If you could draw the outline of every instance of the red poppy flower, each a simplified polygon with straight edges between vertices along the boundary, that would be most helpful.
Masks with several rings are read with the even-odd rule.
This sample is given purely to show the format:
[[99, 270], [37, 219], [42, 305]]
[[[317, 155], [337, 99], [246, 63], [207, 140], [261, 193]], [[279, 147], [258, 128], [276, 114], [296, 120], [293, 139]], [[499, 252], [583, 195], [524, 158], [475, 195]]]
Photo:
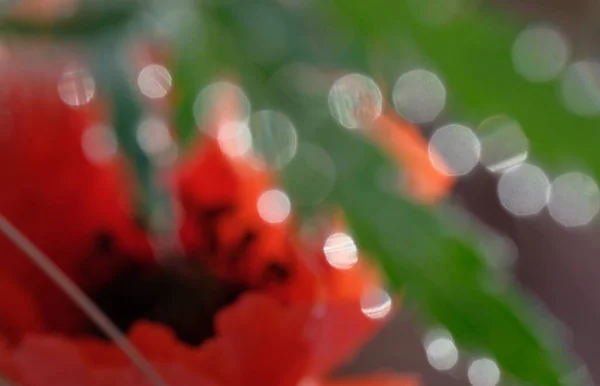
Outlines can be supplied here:
[[[214, 322], [214, 335], [195, 346], [184, 344], [168, 326], [138, 321], [130, 328], [129, 337], [169, 385], [304, 385], [414, 385], [414, 379], [384, 374], [362, 379], [327, 381], [326, 374], [354, 354], [381, 326], [386, 312], [375, 312], [364, 304], [364, 295], [380, 287], [376, 271], [361, 260], [346, 269], [338, 269], [329, 264], [323, 253], [323, 239], [338, 229], [324, 229], [322, 240], [311, 245], [297, 235], [293, 218], [274, 224], [262, 219], [256, 201], [267, 190], [275, 188], [273, 176], [252, 167], [243, 159], [234, 159], [223, 153], [217, 140], [208, 138], [191, 150], [189, 158], [174, 172], [174, 193], [182, 205], [181, 241], [187, 259], [206, 265], [219, 280], [246, 288], [236, 300], [218, 310]], [[131, 193], [117, 161], [100, 165], [82, 149], [82, 139], [98, 122], [98, 106], [91, 102], [83, 106], [67, 106], [57, 92], [57, 70], [40, 72], [17, 68], [12, 63], [2, 75], [6, 92], [4, 103], [8, 130], [0, 143], [0, 180], [11, 183], [0, 191], [0, 210], [90, 296], [109, 285], [127, 266], [150, 267], [153, 273], [163, 269], [155, 265], [146, 234], [136, 225], [127, 198]], [[0, 333], [7, 343], [0, 346], [0, 372], [21, 385], [146, 385], [150, 383], [114, 344], [82, 335], [88, 324], [65, 296], [5, 238], [0, 238], [1, 260]], [[217, 131], [230, 116], [228, 105], [212, 121]]]

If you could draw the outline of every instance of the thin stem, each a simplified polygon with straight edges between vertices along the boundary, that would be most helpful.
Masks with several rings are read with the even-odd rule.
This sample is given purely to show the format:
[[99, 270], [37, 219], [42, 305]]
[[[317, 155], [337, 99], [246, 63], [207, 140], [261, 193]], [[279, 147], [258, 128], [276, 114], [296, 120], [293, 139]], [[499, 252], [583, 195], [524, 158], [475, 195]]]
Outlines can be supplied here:
[[68, 295], [81, 310], [122, 350], [154, 386], [167, 386], [166, 383], [149, 362], [127, 338], [78, 286], [56, 266], [52, 260], [41, 251], [24, 235], [7, 220], [4, 216], [0, 214], [0, 230], [33, 262]]

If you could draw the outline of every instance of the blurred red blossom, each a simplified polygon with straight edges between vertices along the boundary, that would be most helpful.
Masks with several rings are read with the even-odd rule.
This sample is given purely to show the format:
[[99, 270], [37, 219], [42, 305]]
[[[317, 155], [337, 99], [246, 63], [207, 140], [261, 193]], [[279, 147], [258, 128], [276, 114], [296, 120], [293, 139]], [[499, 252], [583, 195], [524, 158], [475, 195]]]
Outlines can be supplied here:
[[[368, 317], [360, 306], [365, 292], [382, 285], [376, 272], [363, 261], [346, 270], [337, 269], [326, 263], [321, 241], [310, 244], [298, 237], [293, 217], [276, 225], [263, 220], [256, 206], [259, 195], [277, 184], [274, 177], [251, 166], [245, 159], [233, 159], [222, 152], [216, 139], [203, 138], [174, 171], [170, 188], [182, 205], [180, 235], [186, 257], [204, 263], [221, 279], [243, 284], [247, 290], [233, 303], [221, 309], [214, 320], [215, 335], [195, 348], [179, 341], [168, 326], [139, 321], [131, 328], [128, 336], [169, 384], [226, 385], [414, 385], [412, 378], [389, 376], [331, 382], [323, 380], [329, 372], [348, 358], [378, 330], [385, 318]], [[58, 85], [67, 65], [61, 62], [29, 63], [13, 58], [2, 67], [3, 92], [2, 101], [3, 139], [0, 143], [0, 180], [8, 182], [0, 192], [0, 212], [11, 221], [85, 291], [91, 294], [106, 285], [124, 268], [132, 264], [162, 269], [156, 263], [149, 237], [136, 221], [131, 203], [135, 190], [126, 174], [125, 161], [118, 155], [100, 162], [86, 154], [82, 141], [88, 130], [103, 124], [109, 117], [97, 94], [77, 104], [66, 104]], [[149, 384], [116, 345], [85, 336], [88, 323], [66, 296], [6, 238], [1, 237], [0, 332], [4, 342], [0, 348], [0, 370], [8, 378], [23, 385], [82, 385]], [[217, 130], [235, 111], [224, 107], [207, 123]], [[321, 231], [323, 237], [339, 229], [325, 226]]]

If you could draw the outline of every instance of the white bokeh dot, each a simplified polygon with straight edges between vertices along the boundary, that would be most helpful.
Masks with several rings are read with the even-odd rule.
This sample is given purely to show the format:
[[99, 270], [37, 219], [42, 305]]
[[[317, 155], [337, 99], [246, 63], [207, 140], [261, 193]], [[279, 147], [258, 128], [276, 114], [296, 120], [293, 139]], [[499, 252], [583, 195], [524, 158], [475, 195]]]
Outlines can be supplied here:
[[117, 139], [112, 128], [105, 125], [94, 125], [85, 130], [82, 136], [82, 148], [84, 155], [91, 163], [99, 165], [105, 164], [111, 162], [117, 154], [118, 148]]
[[503, 173], [499, 180], [497, 190], [499, 199], [504, 208], [513, 214], [519, 216], [524, 216], [537, 214], [545, 207], [549, 200], [550, 192], [550, 182], [543, 170], [536, 166], [526, 163], [508, 170]]
[[298, 139], [295, 127], [287, 115], [277, 111], [271, 110], [262, 110], [253, 114], [249, 123], [253, 151], [258, 155], [272, 168], [277, 169], [281, 169], [291, 161], [296, 154], [298, 145]]
[[138, 75], [137, 83], [142, 94], [149, 98], [154, 99], [161, 98], [167, 95], [171, 88], [172, 84], [172, 78], [167, 68], [158, 64], [150, 64], [143, 68]]
[[431, 366], [436, 369], [442, 371], [446, 371], [452, 369], [457, 364], [459, 357], [459, 353], [452, 337], [446, 330], [435, 330], [428, 333], [425, 338], [424, 342], [427, 358]]
[[563, 101], [567, 109], [575, 114], [583, 116], [592, 116], [600, 114], [600, 63], [589, 61], [580, 61], [570, 65], [566, 70], [562, 78], [561, 87], [561, 93]]
[[95, 94], [96, 85], [91, 73], [84, 68], [79, 66], [73, 66], [65, 70], [61, 76], [58, 83], [58, 92], [62, 101], [68, 105], [75, 107], [84, 105], [90, 102]]
[[570, 172], [560, 176], [553, 181], [551, 188], [551, 193], [548, 208], [551, 215], [557, 222], [567, 227], [583, 226], [589, 223], [598, 213], [600, 209], [600, 191], [595, 181], [590, 177], [578, 172]]
[[478, 128], [477, 131], [480, 137], [482, 150], [481, 155], [481, 162], [489, 171], [497, 173], [519, 165], [527, 160], [528, 155], [529, 143], [518, 122], [512, 118], [502, 115], [497, 115], [484, 120]]
[[566, 65], [569, 58], [569, 47], [565, 37], [555, 28], [548, 26], [533, 26], [522, 31], [515, 40], [512, 50], [512, 59], [516, 72], [529, 81], [538, 83], [551, 81], [559, 75]]
[[408, 120], [417, 123], [425, 123], [433, 121], [444, 109], [446, 102], [446, 89], [438, 76], [431, 72], [423, 69], [416, 69], [403, 74], [396, 83], [393, 90], [393, 99], [395, 107], [399, 114]]
[[433, 134], [430, 140], [428, 149], [429, 153], [429, 157], [434, 167], [445, 174], [457, 176], [464, 175], [470, 172], [477, 164], [479, 160], [481, 152], [481, 146], [478, 139], [471, 129], [465, 126], [457, 124], [451, 124], [440, 128]]
[[257, 204], [258, 213], [262, 219], [269, 223], [280, 223], [285, 221], [289, 217], [291, 210], [291, 203], [289, 198], [285, 193], [280, 190], [273, 189], [265, 192], [259, 197]]
[[328, 102], [330, 111], [333, 117], [343, 126], [351, 129], [362, 128], [380, 116], [383, 106], [383, 98], [380, 90], [376, 83], [370, 78], [362, 74], [354, 73], [343, 76], [336, 81], [331, 88], [328, 97]]
[[467, 373], [469, 381], [472, 386], [496, 386], [500, 382], [501, 376], [500, 370], [496, 362], [488, 358], [480, 358], [472, 361], [468, 368], [468, 372]]
[[223, 152], [231, 157], [242, 157], [250, 151], [252, 146], [252, 138], [249, 127], [246, 122], [235, 121], [231, 121], [222, 125], [219, 129], [217, 138], [220, 147]]
[[390, 295], [384, 290], [380, 288], [372, 288], [365, 291], [360, 300], [361, 308], [364, 315], [371, 319], [381, 319], [386, 317], [392, 309], [392, 301]]
[[136, 134], [138, 142], [143, 151], [152, 156], [160, 156], [168, 152], [172, 149], [173, 141], [169, 129], [163, 120], [156, 118], [148, 118], [139, 124]]
[[[227, 113], [229, 119], [235, 121], [246, 121], [250, 118], [251, 108], [250, 101], [242, 89], [235, 84], [225, 81], [217, 81], [207, 86], [200, 91], [193, 105], [193, 111], [197, 126], [206, 133], [212, 136], [217, 136], [218, 134], [214, 127], [207, 125], [208, 121], [213, 118], [214, 114], [220, 114]], [[226, 109], [229, 111], [223, 112], [218, 109]]]
[[348, 269], [354, 266], [358, 261], [358, 252], [354, 240], [348, 235], [344, 233], [336, 233], [329, 236], [325, 242], [323, 249], [326, 259], [331, 266], [338, 269]]

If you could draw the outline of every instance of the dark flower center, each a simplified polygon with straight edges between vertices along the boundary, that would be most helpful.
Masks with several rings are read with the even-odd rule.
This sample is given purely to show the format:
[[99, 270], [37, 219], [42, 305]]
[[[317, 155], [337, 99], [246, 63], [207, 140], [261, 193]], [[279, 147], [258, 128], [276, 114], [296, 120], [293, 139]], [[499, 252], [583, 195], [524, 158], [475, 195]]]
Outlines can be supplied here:
[[[181, 341], [193, 345], [197, 345], [214, 335], [214, 317], [220, 309], [235, 301], [245, 289], [239, 285], [225, 282], [216, 278], [200, 265], [187, 261], [179, 261], [166, 267], [152, 267], [130, 266], [124, 269], [107, 284], [93, 294], [92, 298], [114, 323], [125, 332], [138, 320], [147, 320], [157, 322], [171, 327]], [[101, 336], [100, 332], [94, 329], [92, 333]]]

